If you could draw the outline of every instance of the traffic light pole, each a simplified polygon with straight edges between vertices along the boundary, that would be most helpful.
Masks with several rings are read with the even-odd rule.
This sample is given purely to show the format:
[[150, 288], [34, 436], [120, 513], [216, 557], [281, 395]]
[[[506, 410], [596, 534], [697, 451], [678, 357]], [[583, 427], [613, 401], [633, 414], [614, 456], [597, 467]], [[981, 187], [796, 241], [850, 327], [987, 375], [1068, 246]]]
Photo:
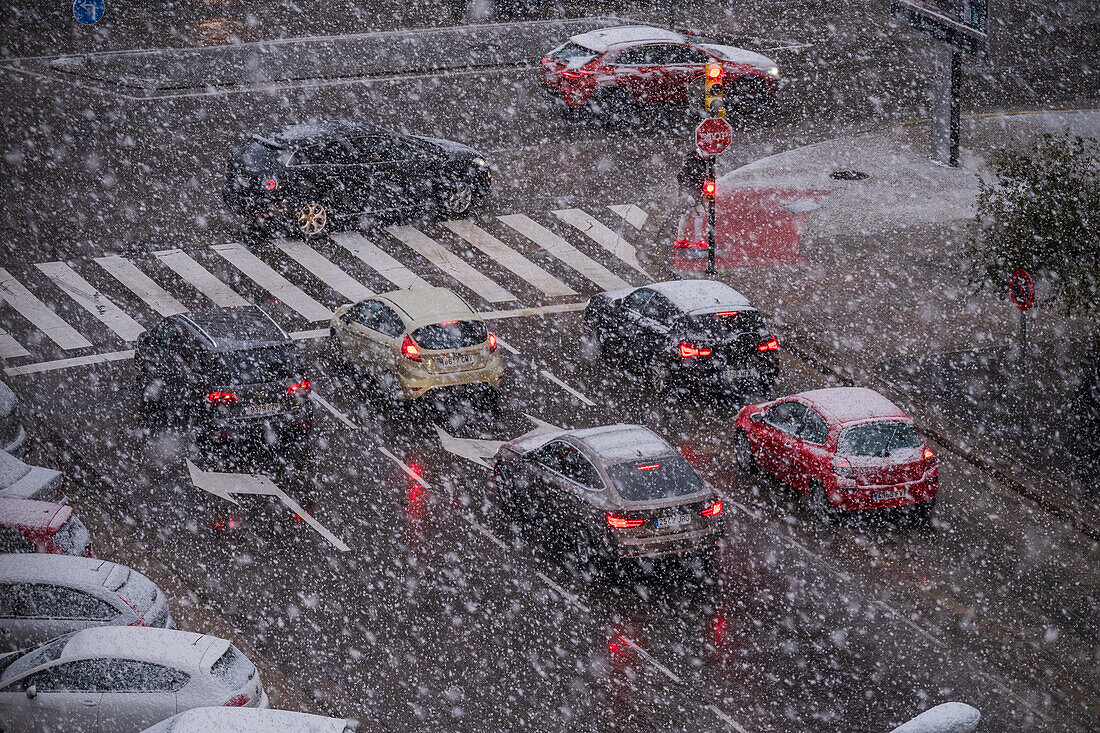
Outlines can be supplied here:
[[[708, 262], [706, 272], [708, 274], [716, 274], [716, 207], [717, 189], [715, 189], [714, 195], [707, 197], [708, 212], [707, 239], [708, 246], [707, 257]], [[707, 179], [716, 182], [715, 173], [715, 156], [709, 156], [707, 160]]]

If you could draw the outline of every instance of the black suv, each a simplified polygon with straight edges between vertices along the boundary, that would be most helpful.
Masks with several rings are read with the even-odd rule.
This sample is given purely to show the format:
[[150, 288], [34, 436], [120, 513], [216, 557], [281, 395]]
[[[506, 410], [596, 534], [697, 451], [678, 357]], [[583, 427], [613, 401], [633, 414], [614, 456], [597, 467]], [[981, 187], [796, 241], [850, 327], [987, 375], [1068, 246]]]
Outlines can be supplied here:
[[283, 438], [302, 438], [308, 434], [312, 423], [311, 383], [301, 372], [296, 347], [287, 334], [258, 306], [240, 306], [169, 316], [139, 337], [134, 359], [144, 406], [148, 408], [168, 408], [195, 419], [202, 437], [227, 439], [256, 436], [271, 444]]
[[434, 208], [451, 218], [465, 216], [491, 190], [490, 166], [479, 152], [467, 146], [447, 140], [399, 134], [370, 124], [350, 121], [331, 121], [315, 124], [299, 124], [250, 139], [228, 162], [223, 196], [229, 208], [243, 220], [255, 235], [268, 235], [279, 229], [297, 232], [307, 237], [317, 234], [341, 220], [357, 222], [362, 213], [401, 215]]
[[657, 283], [638, 288], [600, 293], [592, 297], [583, 314], [583, 321], [594, 333], [605, 355], [620, 362], [623, 368], [647, 376], [655, 394], [660, 394], [672, 389], [689, 389], [699, 392], [719, 392], [743, 395], [747, 392], [771, 393], [778, 371], [778, 340], [769, 330], [759, 312], [737, 291], [722, 283], [706, 280], [680, 280]]

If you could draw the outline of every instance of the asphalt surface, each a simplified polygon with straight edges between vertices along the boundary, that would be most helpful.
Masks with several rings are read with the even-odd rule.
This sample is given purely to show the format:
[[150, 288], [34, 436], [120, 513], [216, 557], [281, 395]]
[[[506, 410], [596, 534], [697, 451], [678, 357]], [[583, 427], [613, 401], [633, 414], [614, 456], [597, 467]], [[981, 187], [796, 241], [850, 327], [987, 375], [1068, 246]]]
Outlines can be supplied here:
[[[91, 344], [79, 347], [9, 307], [0, 312], [9, 380], [28, 407], [37, 457], [70, 471], [73, 503], [92, 528], [99, 555], [157, 569], [152, 578], [185, 594], [173, 608], [181, 625], [217, 622], [255, 654], [265, 678], [281, 680], [272, 703], [363, 719], [368, 730], [886, 730], [939, 701], [961, 700], [983, 711], [982, 730], [1088, 730], [1100, 716], [1096, 668], [1097, 546], [939, 446], [942, 497], [930, 528], [906, 522], [819, 524], [792, 492], [732, 468], [730, 419], [741, 403], [663, 403], [613, 366], [596, 363], [575, 310], [544, 311], [580, 302], [599, 287], [515, 226], [526, 216], [623, 280], [640, 286], [646, 278], [554, 211], [578, 208], [640, 249], [660, 239], [607, 207], [633, 205], [655, 219], [667, 200], [694, 124], [672, 109], [628, 131], [563, 117], [540, 95], [531, 68], [560, 27], [542, 22], [518, 27], [531, 46], [526, 56], [497, 41], [517, 36], [517, 27], [473, 29], [449, 38], [467, 48], [467, 64], [452, 44], [423, 58], [449, 58], [446, 71], [405, 62], [351, 68], [322, 41], [283, 44], [262, 76], [221, 67], [218, 54], [236, 61], [262, 51], [215, 46], [203, 52], [217, 78], [180, 50], [52, 64], [61, 55], [198, 45], [196, 8], [180, 5], [155, 21], [136, 13], [81, 36], [60, 17], [41, 17], [38, 31], [18, 24], [4, 45], [4, 270]], [[490, 318], [508, 353], [507, 399], [499, 417], [472, 406], [388, 412], [332, 363], [325, 344], [282, 287], [248, 277], [213, 246], [242, 242], [218, 195], [225, 156], [251, 132], [268, 126], [337, 113], [359, 115], [400, 130], [461, 140], [486, 152], [495, 166], [495, 191], [473, 221], [577, 292], [575, 297], [550, 297], [433, 221], [414, 224], [515, 297], [492, 303], [378, 228], [363, 235], [423, 279], [456, 288]], [[632, 569], [579, 565], [552, 545], [553, 527], [519, 527], [500, 511], [478, 455], [541, 424], [578, 427], [617, 422], [643, 422], [683, 449], [727, 499], [726, 539], [714, 569], [670, 562]], [[265, 307], [299, 339], [318, 394], [315, 436], [304, 453], [198, 450], [182, 426], [142, 414], [114, 305], [146, 327], [157, 314], [94, 259], [117, 253], [191, 309], [205, 304], [203, 295], [153, 253], [178, 247], [229, 287]], [[927, 54], [912, 36], [854, 2], [839, 11], [769, 2], [715, 28], [773, 53], [789, 78], [781, 106], [765, 118], [736, 120], [738, 143], [721, 161], [726, 168], [865, 126], [923, 116]], [[1014, 64], [969, 71], [968, 112], [1003, 106], [1068, 106], [1097, 92], [1073, 51], [1091, 31], [1081, 23], [1058, 58], [1049, 56], [1049, 29], [997, 51]], [[351, 35], [462, 22], [465, 11], [411, 18], [331, 13], [315, 21], [226, 3], [218, 9], [246, 41], [292, 36]], [[237, 506], [194, 488], [187, 461], [205, 470], [264, 474], [349, 549], [343, 551], [273, 497], [241, 497]], [[254, 253], [307, 297], [331, 309], [342, 296], [275, 245]], [[390, 285], [340, 244], [352, 233], [318, 244], [315, 250], [376, 293]], [[822, 374], [785, 353], [782, 393], [825, 385]], [[87, 283], [62, 289], [38, 264], [65, 260]], [[395, 43], [423, 45], [425, 33], [395, 33]], [[378, 35], [340, 41], [376, 45]]]

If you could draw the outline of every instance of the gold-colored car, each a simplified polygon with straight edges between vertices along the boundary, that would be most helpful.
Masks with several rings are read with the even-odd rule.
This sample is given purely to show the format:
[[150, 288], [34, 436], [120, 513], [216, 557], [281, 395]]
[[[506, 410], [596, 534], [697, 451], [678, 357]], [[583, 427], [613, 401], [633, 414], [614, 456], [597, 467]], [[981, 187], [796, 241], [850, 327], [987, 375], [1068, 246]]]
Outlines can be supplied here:
[[396, 402], [417, 400], [430, 391], [467, 385], [489, 385], [492, 398], [497, 396], [504, 371], [496, 337], [487, 330], [484, 322], [460, 296], [445, 287], [394, 291], [337, 308], [330, 326], [330, 335], [338, 355], [375, 382], [385, 396]]

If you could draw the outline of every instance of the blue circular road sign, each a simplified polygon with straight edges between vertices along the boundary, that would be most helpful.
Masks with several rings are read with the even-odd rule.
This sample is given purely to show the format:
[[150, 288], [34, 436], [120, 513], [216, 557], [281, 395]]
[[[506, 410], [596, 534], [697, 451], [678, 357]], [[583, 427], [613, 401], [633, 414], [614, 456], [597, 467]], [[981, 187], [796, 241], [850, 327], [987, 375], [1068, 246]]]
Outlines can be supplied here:
[[74, 0], [73, 7], [73, 13], [75, 18], [80, 24], [90, 25], [96, 23], [102, 18], [105, 12], [105, 0]]

